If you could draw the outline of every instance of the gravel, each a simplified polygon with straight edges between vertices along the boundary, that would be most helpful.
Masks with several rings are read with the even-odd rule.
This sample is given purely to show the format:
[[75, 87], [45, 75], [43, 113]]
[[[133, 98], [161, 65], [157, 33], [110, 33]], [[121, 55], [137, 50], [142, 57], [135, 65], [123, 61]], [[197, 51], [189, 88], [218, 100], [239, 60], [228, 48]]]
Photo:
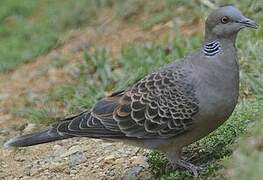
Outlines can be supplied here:
[[109, 143], [101, 140], [73, 138], [66, 140], [24, 148], [14, 149], [0, 149], [0, 179], [20, 179], [24, 180], [35, 179], [71, 179], [89, 180], [97, 179], [95, 180], [122, 179], [128, 180], [139, 179], [154, 179], [150, 172], [146, 157], [145, 156], [148, 152], [145, 150], [119, 143]]

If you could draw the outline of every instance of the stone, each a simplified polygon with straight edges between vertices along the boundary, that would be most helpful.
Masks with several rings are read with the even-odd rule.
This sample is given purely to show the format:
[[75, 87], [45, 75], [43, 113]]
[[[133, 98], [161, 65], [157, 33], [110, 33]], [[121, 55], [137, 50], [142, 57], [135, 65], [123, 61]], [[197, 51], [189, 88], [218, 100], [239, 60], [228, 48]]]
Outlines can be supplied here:
[[63, 146], [59, 145], [55, 145], [53, 148], [54, 151], [53, 154], [55, 157], [62, 157], [60, 156], [66, 153], [66, 150]]
[[141, 166], [136, 166], [134, 167], [133, 167], [125, 172], [125, 173], [122, 179], [125, 180], [136, 180], [138, 175], [141, 173], [144, 168]]
[[27, 125], [23, 131], [25, 132], [23, 133], [30, 133], [36, 128], [36, 124], [31, 123], [27, 124]]
[[78, 152], [71, 154], [69, 157], [69, 165], [71, 168], [76, 166], [86, 161], [87, 159], [83, 152]]
[[59, 156], [61, 157], [66, 157], [77, 152], [82, 152], [82, 148], [78, 145], [74, 145], [76, 146], [71, 146], [73, 147], [69, 148], [69, 150], [64, 153]]
[[135, 156], [131, 158], [132, 163], [133, 165], [137, 165], [141, 166], [145, 168], [148, 168], [149, 166], [148, 161], [147, 163], [147, 158], [144, 156]]

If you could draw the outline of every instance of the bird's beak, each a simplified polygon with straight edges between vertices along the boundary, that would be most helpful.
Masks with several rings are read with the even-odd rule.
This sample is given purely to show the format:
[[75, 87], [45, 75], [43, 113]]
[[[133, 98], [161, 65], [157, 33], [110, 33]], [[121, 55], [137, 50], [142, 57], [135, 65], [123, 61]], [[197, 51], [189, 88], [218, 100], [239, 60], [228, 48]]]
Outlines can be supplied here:
[[257, 29], [258, 28], [258, 24], [254, 21], [248, 18], [244, 17], [243, 16], [242, 20], [238, 21], [238, 23], [242, 24], [242, 26], [246, 27], [253, 28]]

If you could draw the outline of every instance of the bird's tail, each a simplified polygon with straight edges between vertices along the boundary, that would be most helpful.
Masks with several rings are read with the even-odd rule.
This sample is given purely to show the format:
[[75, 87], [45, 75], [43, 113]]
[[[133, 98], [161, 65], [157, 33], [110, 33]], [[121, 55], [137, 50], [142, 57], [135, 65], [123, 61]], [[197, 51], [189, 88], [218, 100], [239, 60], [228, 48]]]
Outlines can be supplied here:
[[4, 145], [4, 147], [8, 148], [9, 147], [22, 147], [31, 146], [39, 144], [46, 143], [59, 140], [65, 139], [73, 137], [74, 136], [58, 132], [57, 127], [61, 124], [59, 123], [67, 122], [71, 122], [74, 118], [81, 117], [81, 115], [85, 113], [87, 111], [84, 111], [79, 114], [63, 119], [63, 120], [53, 124], [47, 129], [42, 131], [16, 137], [13, 138], [7, 141]]
[[11, 139], [4, 144], [4, 147], [8, 148], [9, 147], [23, 147], [35, 145], [45, 143], [54, 141], [59, 140], [70, 138], [71, 136], [64, 135], [62, 136], [57, 133], [51, 133], [52, 131], [51, 126], [51, 128], [43, 131], [30, 134], [15, 137]]

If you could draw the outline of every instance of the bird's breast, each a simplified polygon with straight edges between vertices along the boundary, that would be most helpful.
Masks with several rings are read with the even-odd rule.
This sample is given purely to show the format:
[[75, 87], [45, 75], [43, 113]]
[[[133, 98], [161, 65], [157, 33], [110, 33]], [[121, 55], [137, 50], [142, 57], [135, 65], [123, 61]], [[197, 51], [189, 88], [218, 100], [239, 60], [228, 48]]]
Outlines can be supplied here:
[[197, 122], [201, 122], [206, 124], [210, 124], [210, 127], [213, 129], [217, 128], [220, 125], [230, 116], [236, 106], [239, 93], [239, 74], [238, 65], [234, 59], [235, 63], [231, 64], [231, 66], [218, 63], [211, 63], [207, 65], [205, 69], [200, 70], [196, 78], [196, 84], [195, 82], [196, 90], [196, 95], [199, 101], [199, 113], [195, 116]]

